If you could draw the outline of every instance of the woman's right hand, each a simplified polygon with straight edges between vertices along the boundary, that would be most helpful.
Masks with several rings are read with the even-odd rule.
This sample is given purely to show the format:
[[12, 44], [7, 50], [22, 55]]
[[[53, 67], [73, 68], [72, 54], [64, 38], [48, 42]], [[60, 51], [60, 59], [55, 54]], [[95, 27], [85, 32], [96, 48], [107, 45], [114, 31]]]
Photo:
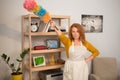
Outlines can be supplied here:
[[50, 22], [51, 27], [54, 28], [56, 27], [56, 25], [54, 21], [52, 19]]
[[55, 22], [51, 20], [50, 23], [51, 27], [54, 28], [58, 35], [61, 35], [62, 33], [60, 29], [56, 27], [56, 26]]

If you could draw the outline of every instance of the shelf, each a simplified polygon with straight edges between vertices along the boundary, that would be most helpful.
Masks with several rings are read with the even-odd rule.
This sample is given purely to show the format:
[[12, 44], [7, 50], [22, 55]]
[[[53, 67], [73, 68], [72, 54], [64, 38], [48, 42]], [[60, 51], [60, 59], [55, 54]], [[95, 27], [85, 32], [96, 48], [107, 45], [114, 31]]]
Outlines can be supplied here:
[[31, 50], [31, 54], [35, 54], [46, 53], [52, 53], [65, 51], [65, 48], [59, 48], [55, 49], [51, 49], [39, 50]]
[[[52, 65], [47, 63], [45, 66], [36, 67], [32, 66], [31, 70], [32, 72], [39, 71], [47, 70], [51, 69], [60, 68], [64, 66], [64, 64], [57, 63], [53, 65], [52, 63]], [[29, 70], [29, 64], [24, 64], [24, 66], [27, 67], [25, 68]]]
[[52, 69], [60, 68], [64, 66], [64, 64], [57, 64], [59, 63], [53, 65], [49, 64], [45, 65], [46, 66], [36, 67], [32, 67], [31, 71], [32, 69], [32, 72], [39, 71], [40, 71]]
[[[50, 15], [52, 18], [57, 19], [70, 19], [70, 16], [58, 15]], [[36, 18], [40, 18], [40, 17], [34, 14], [29, 14], [27, 15], [23, 15], [24, 18], [28, 19], [29, 17]]]
[[70, 16], [58, 15], [51, 15], [52, 18], [57, 19], [70, 19]]
[[[61, 53], [66, 50], [65, 49], [64, 47], [60, 47], [61, 45], [58, 47], [60, 48], [52, 49], [36, 50], [34, 50], [32, 46], [33, 46], [32, 42], [33, 44], [33, 40], [34, 42], [38, 40], [35, 38], [40, 38], [42, 39], [44, 37], [48, 39], [51, 38], [49, 39], [53, 38], [57, 38], [59, 42], [59, 44], [61, 44], [61, 43], [56, 32], [55, 31], [53, 32], [41, 32], [43, 31], [39, 32], [40, 31], [36, 32], [31, 32], [31, 23], [36, 21], [37, 22], [39, 21], [41, 17], [34, 14], [26, 14], [28, 15], [23, 15], [22, 18], [22, 50], [24, 50], [27, 45], [28, 45], [28, 46], [30, 49], [29, 58], [29, 62], [27, 63], [28, 62], [24, 62], [23, 67], [26, 67], [22, 69], [28, 69], [29, 73], [29, 80], [39, 80], [38, 78], [34, 78], [32, 77], [33, 73], [33, 72], [47, 70], [61, 68], [64, 66], [64, 62], [66, 61], [62, 60], [61, 59]], [[56, 61], [55, 60], [55, 64], [50, 64], [50, 62], [51, 62], [53, 58], [51, 57], [45, 57], [48, 58], [48, 61], [47, 61], [45, 66], [34, 67], [33, 62], [33, 56], [35, 56], [43, 54], [46, 56], [50, 53], [51, 54], [59, 54], [55, 56], [58, 56], [55, 59]], [[56, 19], [59, 26], [63, 26], [66, 24], [63, 24], [63, 22], [67, 24], [66, 26], [68, 25], [69, 28], [70, 24], [70, 16], [62, 15], [50, 15], [51, 19], [56, 21]], [[68, 32], [64, 32], [64, 31], [62, 32], [66, 35], [68, 35]], [[44, 27], [44, 25], [40, 25], [42, 26], [43, 29]], [[44, 41], [44, 40], [45, 39], [41, 40]], [[59, 58], [57, 59], [59, 60], [56, 60], [56, 59]], [[28, 44], [25, 44], [26, 43]], [[38, 44], [39, 46], [39, 43]]]
[[[55, 32], [36, 32], [32, 33], [32, 31], [30, 34], [32, 36], [56, 36], [58, 34]], [[29, 33], [25, 33], [26, 37], [27, 35], [28, 37]], [[64, 32], [62, 33], [67, 34], [69, 32]]]

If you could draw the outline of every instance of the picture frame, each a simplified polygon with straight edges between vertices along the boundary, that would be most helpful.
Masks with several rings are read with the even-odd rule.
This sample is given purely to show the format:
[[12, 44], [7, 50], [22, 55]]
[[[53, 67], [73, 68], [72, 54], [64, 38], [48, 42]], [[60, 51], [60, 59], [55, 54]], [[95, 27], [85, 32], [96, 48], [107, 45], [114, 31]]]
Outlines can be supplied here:
[[45, 61], [45, 57], [43, 56], [37, 56], [33, 57], [34, 68], [35, 67], [37, 67], [46, 65]]
[[86, 33], [98, 33], [103, 32], [103, 15], [94, 15], [82, 14], [81, 17], [82, 22], [81, 23], [83, 27], [84, 28]]
[[49, 49], [54, 49], [59, 47], [59, 43], [58, 39], [47, 39], [46, 42], [46, 47]]

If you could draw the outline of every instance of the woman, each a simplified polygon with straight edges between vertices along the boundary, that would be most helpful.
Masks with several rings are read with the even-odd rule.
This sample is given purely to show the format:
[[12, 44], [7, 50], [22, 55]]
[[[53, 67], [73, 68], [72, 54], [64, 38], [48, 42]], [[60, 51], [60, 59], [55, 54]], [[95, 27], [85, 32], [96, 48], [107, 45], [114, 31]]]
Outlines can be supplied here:
[[[66, 60], [64, 68], [64, 73], [63, 80], [88, 80], [88, 67], [87, 62], [91, 61], [94, 58], [99, 54], [99, 51], [91, 44], [87, 41], [86, 42], [85, 36], [85, 32], [83, 28], [80, 24], [76, 23], [72, 24], [69, 30], [69, 38], [64, 35], [65, 34], [61, 32], [56, 26], [55, 22], [53, 21], [51, 21], [51, 26], [55, 28], [55, 30], [57, 33], [59, 37], [61, 42], [64, 44], [66, 51], [66, 55], [68, 59]], [[85, 54], [88, 50], [89, 51], [93, 54], [92, 55], [86, 58], [85, 59]]]

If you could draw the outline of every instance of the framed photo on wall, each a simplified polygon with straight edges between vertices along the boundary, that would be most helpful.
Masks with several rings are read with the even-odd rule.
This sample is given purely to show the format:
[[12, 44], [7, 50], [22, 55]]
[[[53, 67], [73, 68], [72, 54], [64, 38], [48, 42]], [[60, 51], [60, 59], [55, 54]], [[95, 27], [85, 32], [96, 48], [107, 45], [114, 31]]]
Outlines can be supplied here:
[[85, 32], [90, 33], [96, 33], [103, 32], [103, 15], [90, 15], [82, 14], [81, 18], [82, 22], [81, 25], [84, 27], [85, 31]]

